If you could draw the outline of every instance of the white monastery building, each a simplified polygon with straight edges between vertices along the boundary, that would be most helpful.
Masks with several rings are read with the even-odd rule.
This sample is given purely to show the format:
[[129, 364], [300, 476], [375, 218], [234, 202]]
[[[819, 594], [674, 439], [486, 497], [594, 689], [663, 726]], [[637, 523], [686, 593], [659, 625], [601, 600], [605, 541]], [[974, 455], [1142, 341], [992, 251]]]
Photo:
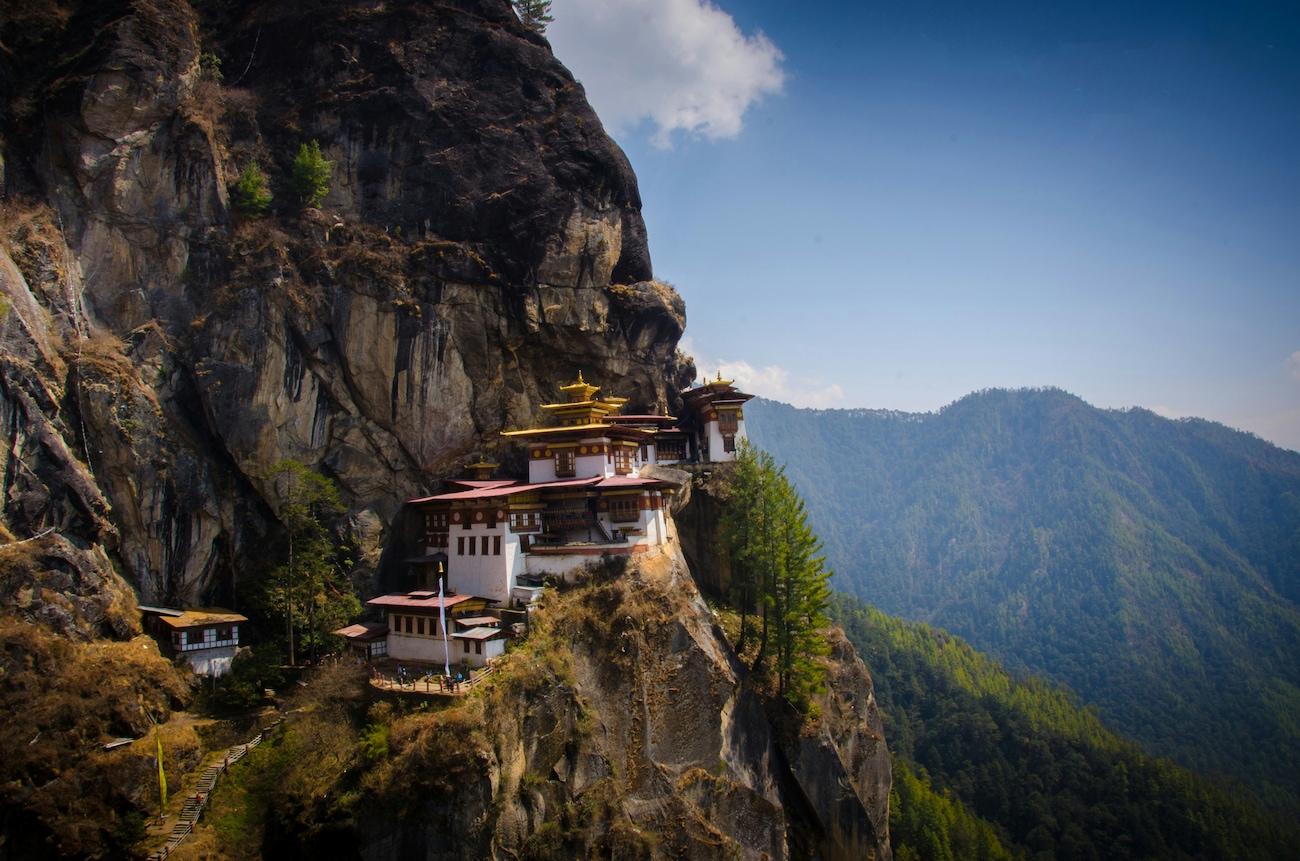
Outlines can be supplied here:
[[[686, 421], [658, 414], [619, 415], [626, 398], [597, 397], [598, 387], [585, 383], [580, 372], [576, 381], [560, 388], [567, 400], [542, 406], [552, 419], [551, 426], [502, 433], [505, 438], [526, 446], [528, 479], [491, 479], [495, 464], [480, 461], [467, 467], [473, 478], [448, 480], [449, 491], [409, 501], [423, 518], [423, 554], [410, 561], [419, 567], [421, 591], [385, 595], [367, 602], [388, 614], [386, 649], [388, 658], [436, 664], [469, 662], [478, 666], [503, 650], [506, 633], [486, 608], [526, 606], [537, 598], [544, 578], [565, 578], [604, 558], [659, 553], [669, 537], [664, 501], [673, 489], [669, 483], [641, 474], [645, 466], [732, 460], [738, 441], [744, 438], [742, 405], [751, 398], [720, 378], [682, 393], [688, 412]], [[442, 581], [447, 594], [441, 598], [432, 590]], [[368, 627], [366, 636], [373, 638], [378, 630]]]

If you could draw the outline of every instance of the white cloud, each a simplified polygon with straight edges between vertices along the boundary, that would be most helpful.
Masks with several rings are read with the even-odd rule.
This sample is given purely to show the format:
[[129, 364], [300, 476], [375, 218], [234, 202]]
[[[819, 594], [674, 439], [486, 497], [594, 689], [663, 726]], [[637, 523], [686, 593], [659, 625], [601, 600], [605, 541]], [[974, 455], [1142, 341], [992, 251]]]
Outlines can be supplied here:
[[1296, 351], [1282, 363], [1284, 367], [1293, 379], [1300, 380], [1300, 351]]
[[720, 373], [723, 379], [733, 380], [739, 390], [805, 408], [828, 408], [842, 404], [845, 397], [842, 387], [838, 384], [827, 384], [816, 378], [792, 378], [790, 372], [773, 364], [758, 369], [746, 361], [703, 361], [697, 358], [697, 367], [702, 377], [712, 380]]
[[1183, 417], [1182, 413], [1167, 406], [1161, 405], [1150, 407], [1150, 410], [1160, 416], [1170, 419], [1179, 419]]
[[780, 93], [784, 79], [781, 51], [761, 32], [745, 37], [728, 14], [706, 0], [554, 0], [547, 36], [558, 56], [584, 85], [589, 100], [610, 130], [628, 131], [648, 117], [658, 128], [651, 139], [656, 146], [670, 147], [673, 133], [679, 131], [713, 140], [734, 137], [742, 130], [744, 113], [765, 95]]

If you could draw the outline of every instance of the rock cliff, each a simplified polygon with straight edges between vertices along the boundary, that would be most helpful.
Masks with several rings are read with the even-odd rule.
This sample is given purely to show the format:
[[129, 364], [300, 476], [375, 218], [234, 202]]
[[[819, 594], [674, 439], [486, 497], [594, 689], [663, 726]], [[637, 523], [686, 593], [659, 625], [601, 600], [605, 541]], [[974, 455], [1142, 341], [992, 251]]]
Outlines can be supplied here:
[[[402, 501], [473, 454], [496, 451], [500, 429], [529, 423], [560, 380], [581, 370], [638, 405], [669, 410], [694, 371], [675, 349], [685, 322], [683, 303], [672, 289], [653, 281], [635, 177], [573, 80], [542, 38], [520, 26], [506, 1], [331, 3], [37, 0], [9, 13], [0, 29], [4, 199], [0, 284], [8, 302], [2, 408], [25, 468], [5, 472], [5, 517], [16, 531], [31, 534], [51, 526], [108, 547], [144, 600], [190, 601], [231, 594], [230, 578], [272, 525], [278, 499], [262, 477], [281, 459], [292, 458], [336, 477], [348, 496], [350, 536], [372, 575]], [[319, 209], [302, 208], [286, 184], [295, 153], [314, 140], [333, 164], [331, 189]], [[269, 217], [249, 220], [231, 211], [228, 188], [251, 161], [263, 168], [274, 196]]]
[[[299, 851], [317, 856], [378, 861], [416, 857], [462, 861], [481, 858], [564, 859], [579, 857], [858, 861], [892, 859], [887, 833], [890, 763], [868, 675], [843, 636], [830, 631], [834, 646], [827, 663], [831, 684], [818, 701], [821, 717], [800, 723], [789, 737], [773, 729], [764, 706], [678, 553], [670, 552], [625, 570], [612, 565], [592, 570], [586, 581], [548, 594], [526, 641], [505, 658], [477, 696], [429, 710], [383, 702], [371, 707], [359, 733], [355, 723], [335, 719], [326, 733], [307, 718], [289, 721], [290, 766], [268, 820], [282, 824], [263, 836], [263, 856], [278, 857]], [[328, 674], [353, 671], [343, 668], [317, 673], [296, 712], [320, 716], [335, 685]]]
[[[0, 694], [25, 718], [4, 728], [5, 749], [24, 751], [0, 768], [0, 858], [100, 854], [111, 826], [142, 801], [149, 751], [96, 752], [107, 732], [143, 735], [148, 719], [191, 701], [183, 679], [141, 639], [134, 604], [232, 601], [242, 573], [260, 565], [280, 502], [266, 475], [281, 459], [295, 459], [336, 479], [349, 510], [335, 526], [357, 550], [362, 591], [378, 584], [388, 556], [403, 556], [401, 504], [474, 456], [518, 457], [499, 443], [501, 429], [528, 424], [578, 370], [634, 407], [674, 411], [695, 369], [676, 349], [686, 321], [681, 297], [653, 277], [633, 172], [543, 38], [520, 26], [506, 0], [30, 0], [0, 13], [0, 415], [7, 438], [0, 450]], [[285, 789], [275, 816], [313, 829], [272, 831], [263, 843], [269, 857], [342, 834], [324, 857], [567, 857], [574, 852], [637, 857], [887, 859], [888, 761], [866, 671], [843, 643], [837, 646], [821, 721], [796, 738], [780, 739], [676, 552], [651, 566], [575, 589], [494, 693], [459, 712], [369, 718], [393, 730], [392, 749], [357, 735], [350, 692], [301, 721], [303, 785], [335, 785], [337, 803]], [[333, 166], [330, 190], [318, 207], [303, 206], [288, 183], [296, 151], [313, 140]], [[263, 218], [232, 210], [230, 187], [249, 164], [260, 165], [274, 198]], [[113, 697], [85, 698], [96, 672], [112, 681]], [[79, 695], [89, 703], [68, 711], [57, 704]]]

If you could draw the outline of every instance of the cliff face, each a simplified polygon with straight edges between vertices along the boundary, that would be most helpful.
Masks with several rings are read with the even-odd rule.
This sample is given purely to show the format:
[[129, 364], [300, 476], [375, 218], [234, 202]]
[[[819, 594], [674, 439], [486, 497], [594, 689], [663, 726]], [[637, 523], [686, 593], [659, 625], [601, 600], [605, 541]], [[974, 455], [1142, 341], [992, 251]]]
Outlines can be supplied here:
[[[98, 755], [105, 733], [143, 734], [148, 719], [189, 701], [183, 680], [138, 635], [134, 602], [229, 600], [239, 572], [259, 564], [280, 500], [264, 475], [290, 457], [337, 479], [349, 509], [340, 524], [373, 588], [385, 552], [402, 556], [400, 505], [473, 456], [515, 457], [498, 443], [501, 429], [528, 424], [578, 370], [637, 409], [675, 410], [694, 369], [675, 349], [686, 321], [680, 297], [653, 278], [632, 170], [543, 39], [519, 26], [506, 0], [419, 2], [239, 0], [33, 0], [0, 15], [0, 292], [0, 419], [3, 423], [0, 553], [0, 692], [16, 714], [0, 746], [25, 753], [0, 765], [0, 857], [98, 854], [115, 820], [147, 806], [148, 750]], [[888, 759], [865, 672], [850, 651], [833, 656], [832, 677], [845, 680], [818, 704], [827, 718], [796, 741], [778, 739], [675, 549], [651, 566], [573, 591], [506, 682], [464, 708], [392, 720], [392, 757], [358, 736], [351, 692], [303, 721], [301, 773], [339, 793], [296, 799], [287, 780], [276, 821], [310, 823], [313, 832], [268, 834], [268, 857], [346, 833], [325, 857], [627, 857], [887, 859]], [[334, 164], [331, 190], [319, 208], [303, 208], [287, 186], [293, 156], [312, 140]], [[228, 189], [246, 164], [264, 170], [275, 200], [262, 220], [232, 213]], [[86, 688], [65, 682], [69, 665], [111, 676], [115, 696], [71, 712], [56, 705]], [[688, 536], [693, 547], [709, 542], [707, 517]]]
[[[749, 859], [890, 860], [887, 828], [890, 763], [868, 675], [843, 636], [831, 631], [834, 648], [827, 660], [829, 687], [817, 700], [822, 715], [786, 738], [775, 729], [679, 554], [672, 551], [623, 571], [613, 565], [593, 571], [585, 583], [548, 593], [543, 608], [534, 615], [529, 637], [507, 656], [477, 695], [433, 710], [372, 706], [362, 737], [387, 739], [380, 752], [359, 756], [355, 725], [336, 722], [325, 733], [306, 718], [289, 720], [290, 767], [268, 821], [284, 825], [264, 837], [263, 856], [276, 858], [299, 850], [315, 856], [380, 861], [415, 857], [440, 859], [521, 858]], [[319, 698], [331, 689], [328, 672], [319, 673], [302, 696]], [[320, 715], [319, 701], [294, 713]]]
[[[0, 29], [0, 68], [10, 97], [3, 107], [4, 208], [0, 282], [11, 308], [2, 331], [6, 352], [1, 404], [26, 467], [5, 471], [5, 517], [17, 533], [56, 528], [108, 546], [145, 600], [182, 602], [231, 591], [225, 579], [259, 543], [278, 500], [262, 478], [279, 459], [292, 458], [335, 476], [348, 494], [350, 536], [373, 573], [402, 501], [471, 455], [496, 450], [499, 429], [529, 423], [556, 383], [581, 370], [637, 405], [670, 409], [693, 371], [675, 350], [685, 321], [681, 298], [653, 280], [632, 169], [544, 41], [520, 26], [505, 0], [455, 3], [188, 3], [183, 0], [48, 1], [12, 11]], [[314, 139], [334, 164], [332, 189], [319, 210], [299, 207], [286, 183], [298, 145]], [[263, 167], [275, 198], [269, 218], [248, 221], [231, 212], [227, 188], [251, 160]]]

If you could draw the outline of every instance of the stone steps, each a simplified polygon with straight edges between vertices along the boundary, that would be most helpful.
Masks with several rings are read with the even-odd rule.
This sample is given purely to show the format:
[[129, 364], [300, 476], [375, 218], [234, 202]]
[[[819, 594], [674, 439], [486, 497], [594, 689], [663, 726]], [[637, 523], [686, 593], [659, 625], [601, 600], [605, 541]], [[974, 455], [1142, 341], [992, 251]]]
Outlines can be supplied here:
[[194, 793], [185, 799], [178, 821], [163, 847], [148, 856], [147, 861], [165, 861], [171, 853], [191, 832], [200, 819], [209, 800], [211, 793], [215, 788], [222, 774], [227, 773], [230, 766], [238, 762], [254, 748], [261, 744], [265, 737], [266, 729], [247, 743], [229, 748], [219, 764], [212, 765], [205, 769], [196, 785]]

